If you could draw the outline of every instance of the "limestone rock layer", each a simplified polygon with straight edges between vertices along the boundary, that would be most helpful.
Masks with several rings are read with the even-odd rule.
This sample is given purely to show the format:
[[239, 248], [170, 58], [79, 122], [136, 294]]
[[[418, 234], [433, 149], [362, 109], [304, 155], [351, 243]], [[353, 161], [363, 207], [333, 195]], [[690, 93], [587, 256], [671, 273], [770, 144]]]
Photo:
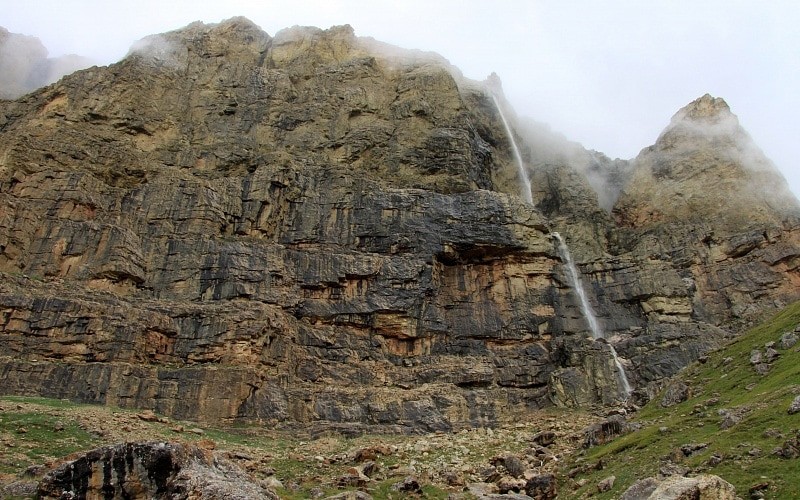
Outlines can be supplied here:
[[[544, 136], [536, 127], [518, 126], [516, 137], [534, 185], [533, 207], [519, 199], [513, 153], [488, 86], [467, 80], [435, 54], [406, 51], [355, 36], [349, 27], [288, 29], [271, 37], [243, 18], [214, 25], [198, 24], [143, 40], [118, 64], [81, 71], [15, 101], [0, 101], [0, 391], [149, 409], [178, 418], [209, 422], [248, 421], [357, 431], [365, 426], [406, 433], [491, 425], [536, 407], [611, 402], [621, 397], [610, 345], [614, 346], [640, 398], [647, 398], [661, 381], [718, 344], [740, 324], [798, 297], [800, 239], [796, 200], [787, 194], [778, 205], [759, 194], [740, 200], [712, 190], [728, 205], [706, 217], [687, 218], [679, 192], [703, 202], [695, 179], [731, 171], [721, 188], [739, 189], [754, 158], [773, 181], [772, 167], [758, 155], [731, 159], [729, 152], [750, 145], [736, 123], [723, 139], [701, 140], [677, 118], [656, 144], [632, 162], [615, 161]], [[606, 335], [605, 341], [593, 340], [550, 233], [565, 234]], [[653, 208], [646, 200], [671, 200]]]

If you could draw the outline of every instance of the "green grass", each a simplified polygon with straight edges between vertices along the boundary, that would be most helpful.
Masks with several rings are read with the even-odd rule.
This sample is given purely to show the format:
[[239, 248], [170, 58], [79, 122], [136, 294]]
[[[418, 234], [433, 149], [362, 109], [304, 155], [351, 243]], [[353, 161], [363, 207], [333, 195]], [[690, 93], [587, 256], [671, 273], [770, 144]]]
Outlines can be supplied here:
[[77, 422], [39, 413], [5, 413], [0, 418], [0, 434], [14, 436], [14, 447], [8, 445], [4, 451], [5, 460], [0, 461], [0, 472], [7, 473], [17, 473], [31, 465], [38, 464], [70, 454], [74, 452], [91, 448], [98, 442], [97, 438], [79, 427]]
[[[732, 483], [740, 496], [747, 497], [751, 486], [766, 482], [771, 483], [765, 497], [774, 499], [797, 498], [796, 488], [800, 481], [800, 461], [782, 459], [772, 455], [772, 451], [800, 429], [800, 415], [788, 415], [787, 408], [800, 389], [800, 353], [797, 346], [787, 350], [780, 349], [777, 344], [782, 333], [793, 330], [800, 322], [800, 302], [788, 307], [775, 317], [744, 334], [724, 348], [710, 355], [706, 363], [696, 363], [686, 368], [679, 377], [692, 388], [692, 398], [671, 408], [660, 407], [660, 394], [637, 414], [634, 421], [643, 424], [643, 428], [605, 445], [589, 449], [570, 466], [585, 464], [589, 470], [602, 461], [603, 470], [591, 470], [576, 477], [586, 479], [586, 485], [573, 493], [577, 496], [596, 491], [597, 482], [611, 475], [616, 475], [615, 487], [607, 493], [597, 494], [595, 498], [616, 498], [637, 479], [656, 475], [672, 451], [688, 443], [709, 443], [706, 448], [680, 461], [680, 465], [687, 467], [693, 472], [715, 474]], [[759, 375], [749, 362], [751, 351], [757, 349], [764, 350], [765, 343], [774, 341], [780, 354], [766, 375]], [[719, 409], [744, 409], [742, 421], [724, 431], [720, 426], [722, 419]], [[765, 433], [769, 429], [778, 429], [785, 437], [777, 438]], [[720, 464], [710, 465], [708, 461], [715, 454], [724, 458]]]

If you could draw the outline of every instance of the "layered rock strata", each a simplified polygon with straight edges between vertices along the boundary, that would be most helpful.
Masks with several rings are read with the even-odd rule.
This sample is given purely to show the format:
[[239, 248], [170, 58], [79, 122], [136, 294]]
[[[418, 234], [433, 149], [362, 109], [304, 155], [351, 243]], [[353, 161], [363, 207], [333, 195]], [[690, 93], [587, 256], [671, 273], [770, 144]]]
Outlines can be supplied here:
[[[0, 102], [0, 391], [7, 394], [35, 394], [126, 407], [148, 408], [173, 417], [207, 422], [240, 421], [311, 425], [357, 431], [365, 425], [392, 431], [433, 431], [494, 424], [528, 409], [554, 404], [611, 403], [620, 397], [609, 344], [592, 339], [549, 232], [556, 229], [567, 237], [606, 333], [643, 398], [662, 380], [718, 344], [729, 326], [798, 296], [799, 241], [793, 202], [781, 216], [760, 218], [742, 232], [737, 225], [686, 220], [671, 206], [661, 209], [673, 219], [640, 216], [652, 162], [647, 152], [630, 165], [580, 150], [565, 156], [518, 135], [534, 184], [534, 207], [518, 199], [509, 140], [486, 87], [463, 78], [439, 56], [396, 49], [354, 36], [350, 28], [291, 28], [272, 37], [239, 17], [213, 26], [198, 24], [143, 40], [120, 64], [82, 71], [16, 101]], [[658, 140], [659, 166], [675, 160]], [[547, 155], [547, 165], [537, 167], [537, 155]], [[675, 180], [691, 186], [692, 175]]]

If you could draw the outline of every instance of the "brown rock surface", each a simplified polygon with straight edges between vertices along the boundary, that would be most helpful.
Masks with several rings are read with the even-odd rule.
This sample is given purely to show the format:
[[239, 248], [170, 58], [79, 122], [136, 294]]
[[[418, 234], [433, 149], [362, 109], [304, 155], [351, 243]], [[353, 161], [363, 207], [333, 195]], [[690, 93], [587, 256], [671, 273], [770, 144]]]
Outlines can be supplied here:
[[[652, 149], [631, 165], [559, 143], [541, 135], [521, 145], [535, 184], [535, 207], [518, 199], [509, 140], [485, 85], [468, 81], [438, 56], [393, 48], [355, 36], [349, 27], [288, 29], [271, 37], [244, 18], [235, 18], [216, 25], [193, 24], [177, 31], [144, 39], [119, 64], [81, 71], [15, 101], [0, 103], [0, 393], [33, 394], [142, 409], [196, 421], [281, 422], [356, 432], [365, 425], [388, 431], [446, 431], [461, 427], [493, 425], [518, 411], [555, 404], [612, 403], [620, 398], [610, 344], [614, 346], [641, 398], [653, 393], [651, 388], [722, 341], [728, 326], [798, 297], [800, 244], [797, 221], [754, 195], [741, 206], [761, 215], [742, 228], [717, 210], [701, 221], [683, 219], [682, 204], [663, 205], [665, 217], [643, 217], [644, 201], [658, 182], [695, 188], [691, 169], [714, 170], [708, 150], [738, 148], [739, 139], [695, 140], [678, 119]], [[608, 341], [593, 341], [550, 235], [551, 228], [565, 234]], [[656, 162], [669, 176], [653, 176]]]

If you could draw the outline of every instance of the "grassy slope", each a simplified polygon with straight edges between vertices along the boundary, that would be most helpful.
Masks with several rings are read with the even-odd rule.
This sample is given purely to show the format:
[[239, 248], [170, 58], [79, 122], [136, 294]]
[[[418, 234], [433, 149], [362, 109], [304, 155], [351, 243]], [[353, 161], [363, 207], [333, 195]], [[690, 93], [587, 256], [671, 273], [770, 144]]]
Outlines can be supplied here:
[[[800, 324], [800, 301], [788, 307], [778, 315], [743, 335], [727, 347], [712, 354], [704, 364], [696, 363], [686, 368], [679, 377], [692, 388], [690, 400], [669, 408], [660, 407], [661, 398], [657, 397], [637, 414], [633, 421], [643, 424], [641, 429], [602, 446], [590, 449], [575, 461], [592, 467], [601, 461], [604, 468], [577, 476], [575, 480], [587, 479], [586, 485], [574, 492], [575, 497], [596, 493], [597, 482], [611, 475], [617, 476], [614, 489], [595, 498], [616, 498], [637, 479], [656, 475], [672, 451], [689, 443], [708, 443], [707, 447], [678, 462], [693, 472], [715, 474], [732, 483], [741, 497], [748, 497], [750, 488], [757, 484], [769, 482], [766, 498], [797, 498], [800, 481], [800, 459], [786, 460], [773, 455], [772, 451], [800, 429], [800, 414], [790, 415], [786, 411], [795, 396], [800, 393], [800, 344], [784, 351], [778, 345], [781, 335]], [[780, 355], [766, 375], [759, 375], [750, 363], [751, 350], [758, 349], [764, 351], [765, 343], [773, 341]], [[739, 423], [722, 430], [720, 409], [742, 409], [743, 417]], [[718, 465], [710, 465], [709, 460], [715, 454], [723, 459]], [[774, 436], [770, 429], [777, 429], [784, 437]]]

